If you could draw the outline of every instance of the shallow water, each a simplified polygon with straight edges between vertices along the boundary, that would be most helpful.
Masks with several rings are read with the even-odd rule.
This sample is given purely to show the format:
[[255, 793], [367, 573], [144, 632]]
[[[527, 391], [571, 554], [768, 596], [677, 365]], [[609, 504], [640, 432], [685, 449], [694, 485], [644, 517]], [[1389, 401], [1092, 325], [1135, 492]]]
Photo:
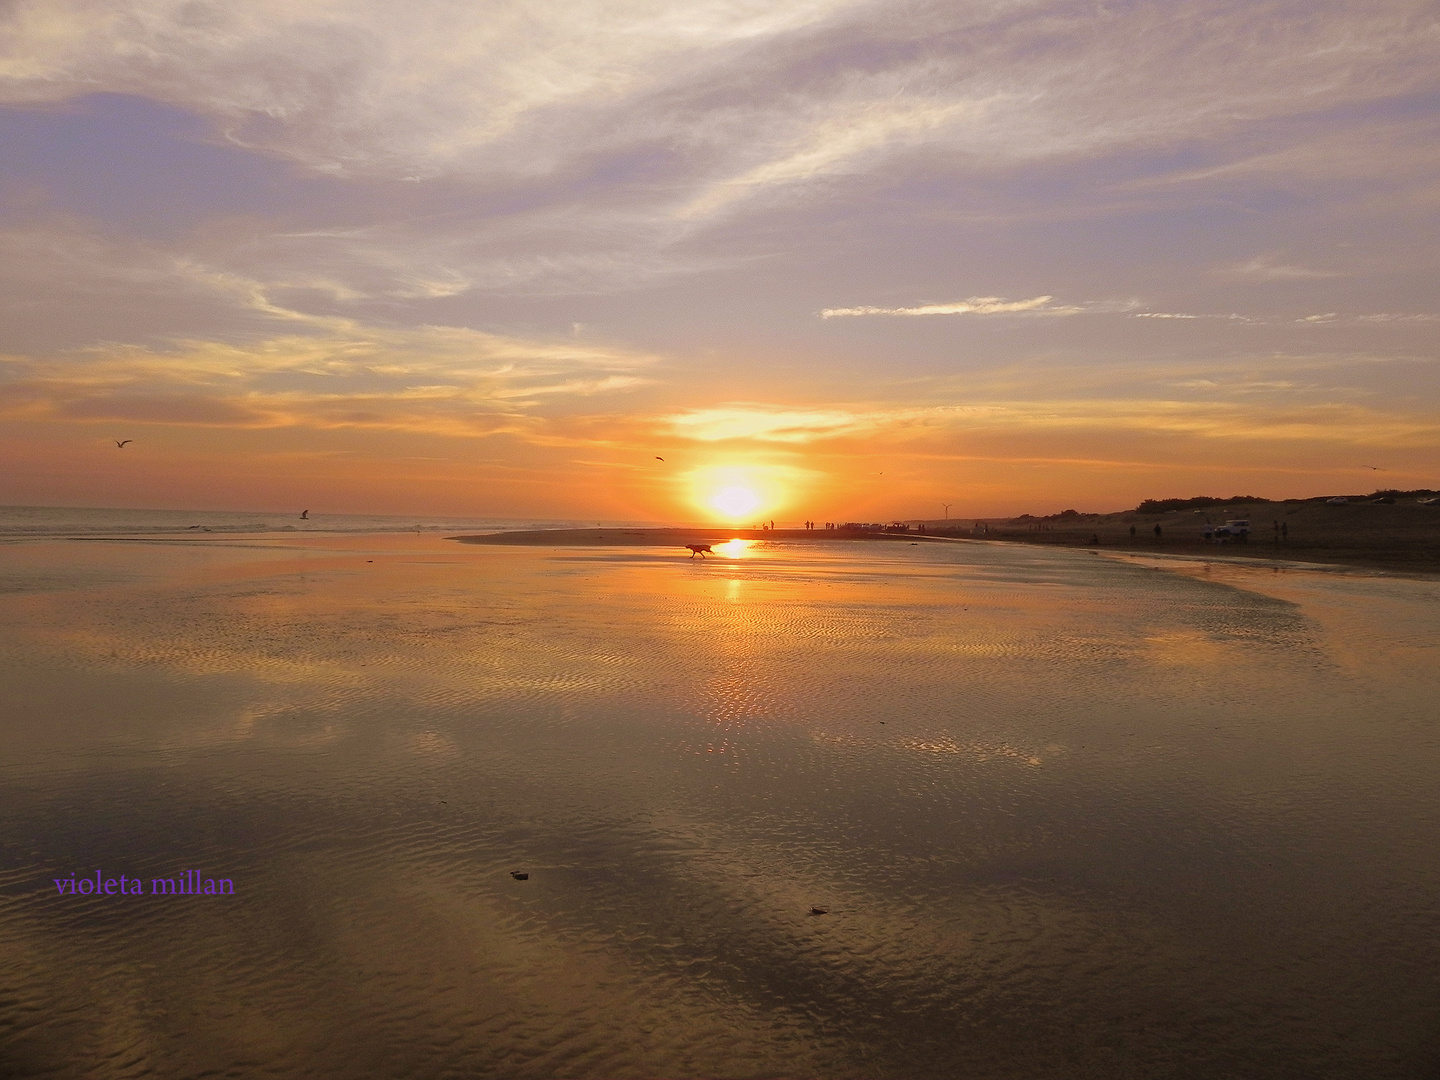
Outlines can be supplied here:
[[[668, 549], [484, 548], [421, 535], [163, 543], [37, 542], [0, 547], [0, 1073], [20, 1075], [1072, 1077], [1419, 1077], [1440, 1070], [1440, 664], [1440, 582], [1109, 559], [1078, 552], [984, 544], [757, 544], [729, 558], [691, 560]], [[54, 880], [101, 876], [230, 878], [236, 896], [59, 896]]]
[[110, 537], [223, 534], [312, 533], [488, 532], [566, 527], [586, 527], [600, 523], [517, 519], [339, 514], [305, 510], [303, 519], [299, 509], [287, 511], [216, 511], [0, 506], [0, 544], [44, 537]]

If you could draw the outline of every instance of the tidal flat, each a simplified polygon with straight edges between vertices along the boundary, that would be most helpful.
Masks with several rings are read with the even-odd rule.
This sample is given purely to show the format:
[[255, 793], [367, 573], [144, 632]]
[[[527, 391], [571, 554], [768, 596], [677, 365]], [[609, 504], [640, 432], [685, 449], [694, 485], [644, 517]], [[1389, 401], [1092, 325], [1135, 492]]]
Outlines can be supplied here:
[[[552, 1077], [1407, 1078], [1440, 1075], [1440, 581], [1295, 568], [1107, 558], [1080, 550], [983, 544], [745, 543], [703, 560], [674, 547], [463, 546], [433, 535], [302, 536], [150, 541], [40, 540], [0, 545], [0, 1068], [5, 1076]], [[147, 883], [191, 873], [233, 882], [233, 895], [152, 895]], [[55, 880], [101, 876], [147, 881], [145, 895], [58, 893]]]

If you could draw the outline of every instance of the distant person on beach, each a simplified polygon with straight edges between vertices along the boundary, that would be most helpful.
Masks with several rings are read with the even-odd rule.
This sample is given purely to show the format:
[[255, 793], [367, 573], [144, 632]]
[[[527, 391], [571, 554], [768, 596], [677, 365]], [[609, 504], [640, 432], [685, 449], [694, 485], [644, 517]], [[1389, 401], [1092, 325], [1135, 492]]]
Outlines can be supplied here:
[[1136, 535], [1136, 526], [1131, 525], [1129, 529], [1129, 534], [1133, 539]]
[[1161, 525], [1157, 523], [1154, 527], [1154, 535], [1158, 541], [1162, 536], [1162, 529]]

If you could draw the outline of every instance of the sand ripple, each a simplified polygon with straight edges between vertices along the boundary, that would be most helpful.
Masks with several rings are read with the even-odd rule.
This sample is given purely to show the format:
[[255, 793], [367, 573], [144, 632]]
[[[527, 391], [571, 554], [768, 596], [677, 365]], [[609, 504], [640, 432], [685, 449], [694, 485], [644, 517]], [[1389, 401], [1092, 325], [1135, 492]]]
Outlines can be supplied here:
[[[878, 550], [761, 548], [740, 563], [688, 561], [663, 551], [458, 548], [430, 538], [378, 538], [216, 555], [87, 555], [79, 585], [33, 544], [0, 606], [4, 749], [0, 769], [0, 1069], [18, 1076], [938, 1076], [1013, 1077], [1418, 1076], [1433, 1064], [1440, 871], [1440, 711], [1432, 686], [1440, 591], [1423, 583], [1359, 585], [1287, 574], [1283, 586], [1150, 570], [1073, 553], [967, 545]], [[193, 867], [235, 879], [236, 898], [58, 898], [50, 878], [94, 869], [149, 878]]]

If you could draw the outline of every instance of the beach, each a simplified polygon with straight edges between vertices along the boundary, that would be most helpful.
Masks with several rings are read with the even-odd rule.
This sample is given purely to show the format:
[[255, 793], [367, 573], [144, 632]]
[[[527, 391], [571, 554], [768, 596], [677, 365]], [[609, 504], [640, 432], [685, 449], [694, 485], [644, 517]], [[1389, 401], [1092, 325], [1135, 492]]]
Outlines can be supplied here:
[[[1257, 562], [1273, 566], [1330, 566], [1423, 577], [1440, 577], [1440, 507], [1407, 500], [1394, 505], [1360, 500], [1338, 506], [1314, 500], [1285, 503], [1234, 502], [1199, 511], [1188, 509], [1155, 513], [1125, 512], [957, 521], [942, 520], [914, 521], [903, 531], [849, 528], [829, 529], [737, 529], [711, 526], [659, 527], [536, 528], [474, 533], [452, 537], [464, 543], [533, 546], [684, 546], [691, 543], [711, 544], [731, 540], [806, 543], [882, 542], [936, 543], [955, 542], [1012, 543], [1094, 549], [1109, 554], [1181, 560]], [[1251, 522], [1244, 542], [1207, 538], [1205, 531], [1234, 518]]]
[[[7, 1074], [590, 1077], [1414, 1077], [1440, 1066], [1433, 972], [1440, 961], [1439, 715], [1433, 675], [1440, 638], [1440, 583], [1415, 578], [1221, 562], [1098, 557], [1082, 547], [963, 542], [812, 542], [829, 537], [633, 531], [618, 543], [572, 534], [459, 543], [436, 534], [260, 535], [29, 541], [0, 545], [0, 833], [7, 853], [0, 911], [0, 1062]], [[683, 543], [745, 542], [693, 559]], [[143, 895], [104, 891], [123, 874]]]

